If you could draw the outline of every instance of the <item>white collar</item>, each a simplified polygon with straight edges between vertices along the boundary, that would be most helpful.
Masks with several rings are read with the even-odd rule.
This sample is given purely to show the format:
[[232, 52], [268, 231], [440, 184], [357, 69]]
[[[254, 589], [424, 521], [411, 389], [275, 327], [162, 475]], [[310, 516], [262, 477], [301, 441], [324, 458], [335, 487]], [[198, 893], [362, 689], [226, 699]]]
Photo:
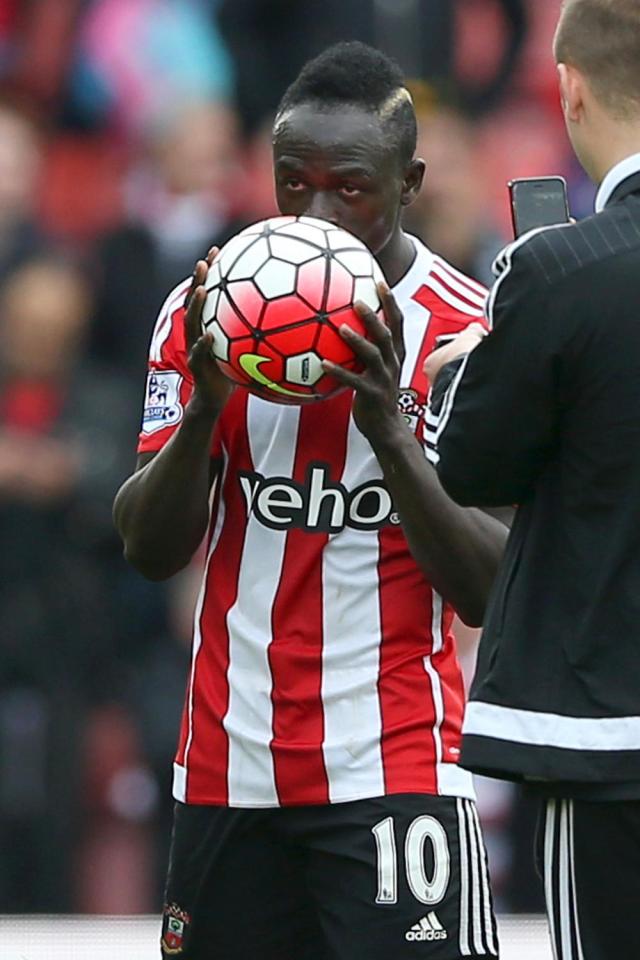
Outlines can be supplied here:
[[405, 233], [413, 245], [416, 251], [416, 255], [411, 265], [403, 276], [391, 290], [398, 303], [402, 303], [410, 299], [413, 295], [424, 283], [426, 277], [430, 274], [433, 264], [434, 255], [422, 242], [412, 235]]
[[621, 183], [633, 174], [640, 172], [640, 153], [636, 153], [626, 158], [615, 165], [606, 175], [600, 186], [596, 197], [595, 206], [596, 213], [602, 212], [609, 201], [614, 192]]

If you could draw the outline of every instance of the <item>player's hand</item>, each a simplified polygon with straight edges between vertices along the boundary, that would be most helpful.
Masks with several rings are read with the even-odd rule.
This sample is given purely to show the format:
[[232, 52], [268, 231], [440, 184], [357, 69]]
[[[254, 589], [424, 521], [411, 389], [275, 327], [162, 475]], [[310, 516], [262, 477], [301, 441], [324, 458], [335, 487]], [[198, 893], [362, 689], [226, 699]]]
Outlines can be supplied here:
[[472, 352], [482, 341], [488, 332], [481, 323], [472, 323], [467, 327], [456, 337], [447, 344], [432, 352], [426, 359], [423, 370], [431, 385], [433, 385], [442, 367], [451, 362]]
[[379, 283], [378, 291], [382, 305], [383, 319], [362, 302], [355, 303], [354, 308], [362, 319], [368, 334], [368, 340], [344, 323], [340, 329], [340, 334], [365, 366], [365, 371], [360, 375], [327, 361], [323, 361], [323, 369], [337, 380], [355, 391], [353, 413], [356, 424], [362, 433], [369, 438], [393, 428], [398, 422], [398, 383], [405, 355], [403, 332], [403, 316], [386, 283]]
[[210, 413], [214, 418], [220, 413], [233, 388], [231, 383], [220, 370], [212, 354], [213, 337], [211, 333], [202, 334], [202, 311], [207, 293], [204, 286], [209, 268], [218, 252], [218, 247], [211, 247], [205, 260], [199, 260], [195, 266], [192, 283], [185, 299], [185, 316], [184, 325], [188, 364], [194, 379], [194, 389], [188, 406], [199, 413]]

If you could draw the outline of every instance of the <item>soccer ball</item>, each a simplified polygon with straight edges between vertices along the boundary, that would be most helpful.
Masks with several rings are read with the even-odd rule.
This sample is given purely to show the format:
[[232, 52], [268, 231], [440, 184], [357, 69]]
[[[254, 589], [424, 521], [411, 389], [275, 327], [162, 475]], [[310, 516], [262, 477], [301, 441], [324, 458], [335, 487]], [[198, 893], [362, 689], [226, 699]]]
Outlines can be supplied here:
[[313, 217], [276, 217], [251, 225], [230, 240], [220, 251], [209, 270], [206, 282], [207, 295], [202, 313], [203, 331], [213, 333], [213, 354], [223, 372], [234, 381], [267, 400], [288, 404], [301, 404], [327, 398], [345, 388], [324, 372], [321, 361], [325, 358], [356, 372], [363, 368], [349, 345], [340, 337], [339, 328], [345, 322], [364, 336], [364, 324], [352, 305], [360, 299], [375, 311], [381, 309], [376, 284], [385, 278], [368, 248], [350, 233], [330, 223]]

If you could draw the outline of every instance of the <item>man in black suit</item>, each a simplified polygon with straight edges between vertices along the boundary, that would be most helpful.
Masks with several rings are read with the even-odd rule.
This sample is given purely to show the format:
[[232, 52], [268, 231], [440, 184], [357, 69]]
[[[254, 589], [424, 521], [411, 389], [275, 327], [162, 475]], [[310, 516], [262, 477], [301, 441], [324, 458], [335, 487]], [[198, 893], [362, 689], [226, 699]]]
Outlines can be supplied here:
[[594, 216], [584, 221], [530, 233], [507, 248], [497, 261], [499, 275], [487, 308], [492, 332], [467, 330], [459, 340], [432, 355], [426, 367], [434, 388], [427, 444], [445, 490], [463, 506], [519, 505], [488, 613], [464, 728], [461, 765], [493, 776], [524, 781], [543, 796], [541, 843], [547, 907], [557, 960], [630, 960], [638, 956], [637, 913], [640, 896], [640, 4], [637, 0], [565, 0], [555, 42], [563, 108], [571, 141], [585, 169], [600, 186]]

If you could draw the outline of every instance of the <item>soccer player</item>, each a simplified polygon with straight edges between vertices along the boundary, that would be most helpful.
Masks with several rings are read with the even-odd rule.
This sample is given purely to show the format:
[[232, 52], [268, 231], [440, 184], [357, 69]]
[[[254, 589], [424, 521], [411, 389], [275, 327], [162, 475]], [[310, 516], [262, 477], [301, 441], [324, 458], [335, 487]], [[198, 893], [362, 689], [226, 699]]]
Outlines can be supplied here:
[[508, 531], [499, 520], [479, 511], [458, 508], [442, 491], [421, 445], [427, 385], [422, 371], [425, 357], [439, 341], [482, 319], [485, 290], [401, 230], [401, 211], [419, 192], [426, 165], [415, 157], [415, 112], [398, 68], [378, 51], [356, 43], [338, 45], [308, 64], [283, 98], [273, 129], [276, 196], [282, 214], [322, 217], [352, 231], [375, 253], [391, 287], [381, 289], [386, 323], [362, 307], [371, 341], [343, 331], [367, 366], [362, 376], [332, 369], [351, 389], [323, 403], [301, 407], [274, 405], [228, 383], [210, 356], [211, 338], [199, 332], [207, 261], [166, 299], [153, 333], [138, 468], [116, 496], [115, 515], [129, 561], [152, 580], [169, 577], [188, 563], [206, 534], [206, 560], [195, 614], [192, 662], [174, 771], [175, 818], [162, 933], [163, 955], [205, 960], [383, 960], [414, 956], [418, 948], [437, 960], [498, 955], [485, 855], [469, 776], [457, 766], [464, 691], [450, 627], [456, 610], [467, 623], [479, 624]]

